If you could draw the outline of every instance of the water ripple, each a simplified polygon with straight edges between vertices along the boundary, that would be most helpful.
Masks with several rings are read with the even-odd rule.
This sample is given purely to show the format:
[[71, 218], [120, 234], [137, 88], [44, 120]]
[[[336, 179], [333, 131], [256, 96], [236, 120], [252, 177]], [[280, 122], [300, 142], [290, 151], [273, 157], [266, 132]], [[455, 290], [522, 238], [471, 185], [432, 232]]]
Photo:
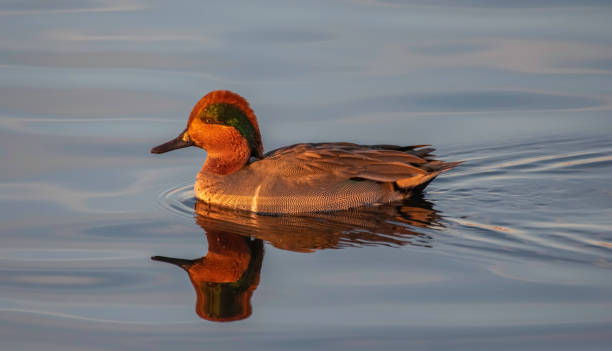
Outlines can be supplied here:
[[[476, 255], [502, 253], [509, 259], [529, 257], [533, 259], [550, 259], [579, 262], [607, 267], [612, 259], [612, 239], [611, 220], [606, 220], [610, 225], [601, 223], [602, 216], [612, 218], [609, 208], [611, 198], [609, 176], [612, 171], [612, 143], [607, 139], [542, 140], [534, 143], [507, 145], [490, 148], [477, 148], [454, 152], [452, 157], [469, 160], [457, 170], [442, 177], [436, 184], [444, 185], [444, 195], [458, 200], [462, 204], [447, 203], [445, 220], [450, 223], [448, 231], [456, 235], [450, 240], [454, 246], [470, 247]], [[482, 207], [483, 202], [496, 203], [491, 207]], [[453, 216], [457, 213], [463, 213], [459, 218]]]
[[181, 184], [170, 188], [161, 193], [158, 198], [158, 203], [160, 207], [172, 213], [185, 217], [194, 217], [194, 208], [196, 200], [193, 188], [193, 183], [188, 184]]

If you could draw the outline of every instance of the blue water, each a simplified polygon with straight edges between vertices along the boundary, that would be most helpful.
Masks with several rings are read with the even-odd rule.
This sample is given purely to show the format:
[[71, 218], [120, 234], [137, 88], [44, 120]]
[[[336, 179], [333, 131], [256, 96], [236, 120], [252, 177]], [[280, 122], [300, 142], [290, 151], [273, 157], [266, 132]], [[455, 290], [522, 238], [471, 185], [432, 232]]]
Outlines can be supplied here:
[[[130, 1], [33, 1], [0, 2], [0, 350], [97, 350], [286, 349], [485, 350], [608, 350], [612, 341], [612, 52], [612, 7], [605, 1], [333, 1], [243, 3]], [[191, 106], [209, 90], [232, 89], [248, 99], [258, 117], [266, 150], [303, 141], [348, 141], [360, 143], [433, 144], [442, 160], [467, 162], [434, 180], [421, 199], [335, 214], [271, 217], [233, 213], [197, 204], [190, 188], [206, 154], [192, 147], [160, 156], [148, 154], [149, 149], [183, 131]], [[233, 253], [248, 247], [249, 274], [238, 285], [209, 283], [202, 272], [150, 259], [154, 255], [186, 260], [195, 266], [225, 240]], [[211, 296], [221, 288], [241, 297], [215, 305]]]

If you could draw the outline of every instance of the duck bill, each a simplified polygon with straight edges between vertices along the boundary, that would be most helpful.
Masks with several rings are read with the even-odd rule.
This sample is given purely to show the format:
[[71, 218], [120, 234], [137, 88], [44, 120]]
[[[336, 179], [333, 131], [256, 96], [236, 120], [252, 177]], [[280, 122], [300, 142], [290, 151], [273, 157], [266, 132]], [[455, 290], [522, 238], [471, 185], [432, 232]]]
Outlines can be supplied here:
[[163, 144], [157, 146], [151, 149], [151, 153], [156, 154], [161, 154], [170, 151], [191, 146], [195, 143], [192, 141], [187, 133], [187, 130], [184, 130], [178, 137]]
[[175, 265], [184, 269], [184, 270], [188, 270], [193, 264], [193, 260], [182, 259], [169, 257], [161, 256], [154, 256], [150, 258], [155, 261], [159, 261], [169, 263]]

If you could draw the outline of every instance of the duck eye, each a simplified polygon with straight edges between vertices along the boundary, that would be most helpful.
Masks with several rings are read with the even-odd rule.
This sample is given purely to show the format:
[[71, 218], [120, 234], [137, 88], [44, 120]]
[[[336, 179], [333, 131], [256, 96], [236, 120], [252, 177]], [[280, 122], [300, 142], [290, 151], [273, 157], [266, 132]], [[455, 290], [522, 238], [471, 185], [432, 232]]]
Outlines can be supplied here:
[[211, 124], [215, 121], [214, 120], [210, 118], [206, 118], [205, 121], [206, 123]]

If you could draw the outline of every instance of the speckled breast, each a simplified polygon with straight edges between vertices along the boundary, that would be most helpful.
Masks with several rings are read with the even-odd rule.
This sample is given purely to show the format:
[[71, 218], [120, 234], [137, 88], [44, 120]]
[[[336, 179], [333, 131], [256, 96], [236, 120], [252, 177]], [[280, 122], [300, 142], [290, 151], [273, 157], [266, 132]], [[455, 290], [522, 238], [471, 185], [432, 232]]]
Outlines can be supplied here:
[[341, 182], [317, 182], [288, 180], [273, 175], [268, 177], [252, 174], [247, 171], [240, 171], [233, 174], [222, 176], [206, 172], [199, 172], [194, 188], [196, 196], [199, 200], [218, 206], [259, 213], [273, 214], [328, 211], [340, 210], [379, 203], [383, 203], [398, 200], [407, 195], [393, 191], [391, 184], [385, 184], [369, 181], [346, 180]]

